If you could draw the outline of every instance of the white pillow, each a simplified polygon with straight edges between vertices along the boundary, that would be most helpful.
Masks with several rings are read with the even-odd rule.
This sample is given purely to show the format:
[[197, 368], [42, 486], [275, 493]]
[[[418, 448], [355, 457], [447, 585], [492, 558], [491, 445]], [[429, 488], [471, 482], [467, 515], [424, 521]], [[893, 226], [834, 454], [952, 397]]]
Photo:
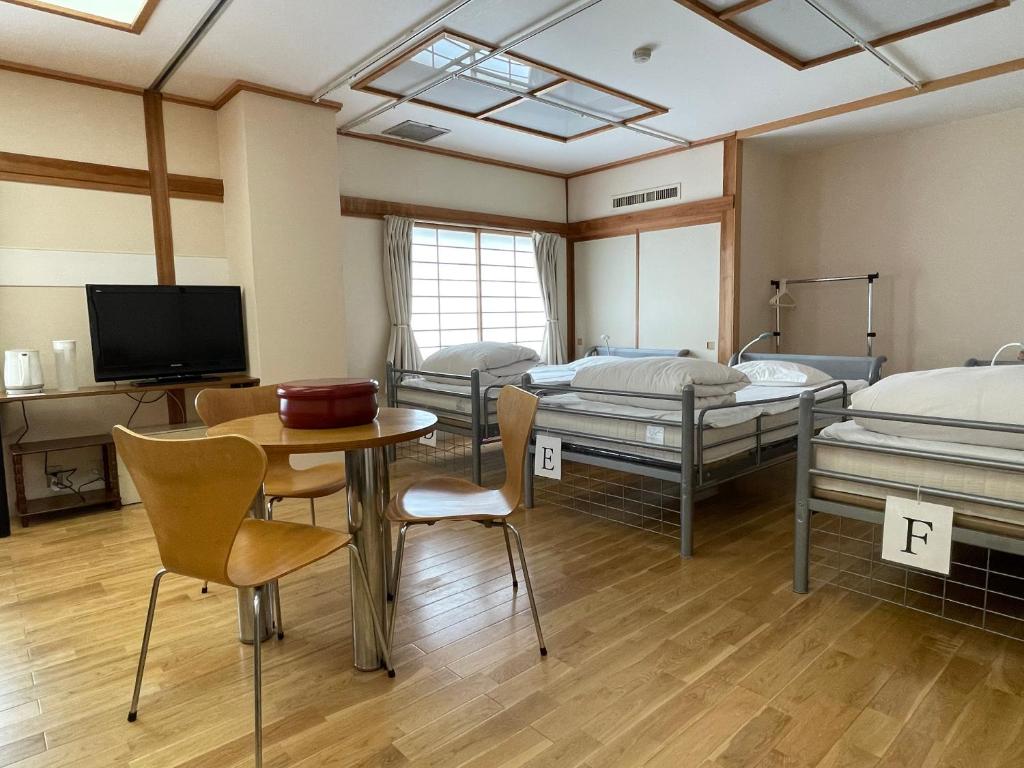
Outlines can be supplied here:
[[601, 365], [585, 367], [578, 370], [572, 383], [572, 387], [665, 395], [671, 398], [666, 400], [622, 397], [580, 392], [579, 396], [584, 399], [618, 402], [650, 408], [681, 408], [680, 396], [684, 386], [693, 384], [697, 398], [720, 398], [732, 394], [748, 385], [750, 380], [742, 372], [719, 363], [693, 358], [665, 357], [623, 359]]
[[[906, 414], [910, 415], [1005, 423], [1024, 426], [1024, 366], [950, 368], [897, 374], [882, 379], [871, 387], [853, 394], [851, 400], [853, 409]], [[912, 438], [1024, 450], [1024, 434], [1019, 434], [857, 418], [856, 422], [862, 427], [880, 433]]]
[[496, 342], [474, 342], [446, 347], [431, 355], [422, 363], [421, 370], [442, 373], [468, 375], [474, 368], [483, 371], [503, 369], [525, 361], [536, 363], [541, 359], [535, 350], [515, 344]]
[[734, 368], [746, 374], [753, 385], [772, 386], [814, 386], [834, 380], [831, 376], [813, 367], [790, 361], [756, 360], [736, 364]]

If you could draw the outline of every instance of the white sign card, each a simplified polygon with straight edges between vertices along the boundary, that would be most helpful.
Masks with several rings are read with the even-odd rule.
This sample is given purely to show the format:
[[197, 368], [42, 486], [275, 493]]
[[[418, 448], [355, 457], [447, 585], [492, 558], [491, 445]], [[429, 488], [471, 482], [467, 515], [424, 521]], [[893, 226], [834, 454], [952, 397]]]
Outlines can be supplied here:
[[423, 445], [431, 447], [437, 447], [437, 436], [436, 431], [433, 431], [421, 437], [420, 437], [418, 442]]
[[898, 497], [888, 496], [886, 502], [883, 530], [882, 559], [925, 570], [948, 575], [950, 570], [953, 518], [953, 507]]
[[665, 439], [665, 429], [663, 426], [651, 425], [647, 425], [646, 428], [645, 440], [647, 443], [659, 445], [664, 445]]
[[561, 452], [561, 438], [548, 435], [537, 435], [535, 443], [535, 454], [534, 473], [538, 476], [561, 480], [562, 461]]

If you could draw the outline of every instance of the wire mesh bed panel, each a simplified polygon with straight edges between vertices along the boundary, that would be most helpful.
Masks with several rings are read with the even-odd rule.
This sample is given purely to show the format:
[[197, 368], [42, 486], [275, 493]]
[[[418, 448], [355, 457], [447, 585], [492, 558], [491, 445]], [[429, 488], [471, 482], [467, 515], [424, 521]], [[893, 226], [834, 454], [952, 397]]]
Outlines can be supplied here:
[[[696, 499], [708, 495], [724, 483], [793, 459], [796, 451], [796, 408], [801, 387], [784, 396], [697, 409], [694, 386], [683, 387], [678, 416], [625, 414], [582, 408], [568, 414], [556, 405], [559, 399], [585, 393], [665, 402], [665, 395], [534, 384], [527, 380], [524, 386], [542, 397], [529, 452], [532, 461], [538, 435], [550, 435], [561, 439], [562, 481], [535, 478], [532, 471], [525, 473], [527, 507], [539, 500], [679, 538], [681, 556], [690, 557], [693, 551], [693, 510]], [[885, 358], [838, 358], [830, 355], [824, 362], [863, 384], [879, 370]], [[849, 384], [844, 381], [832, 381], [810, 389], [813, 395], [832, 405], [843, 406], [848, 402]], [[647, 429], [654, 429], [660, 440], [655, 445], [644, 436]], [[814, 365], [815, 356], [795, 356], [805, 364]]]
[[[1022, 456], [1017, 460], [979, 456], [974, 446], [949, 442], [931, 450], [905, 438], [878, 444], [842, 440], [842, 429], [815, 436], [813, 425], [823, 417], [836, 416], [906, 422], [952, 428], [1024, 434], [1024, 426], [852, 410], [841, 412], [805, 397], [800, 403], [795, 521], [794, 590], [803, 594], [813, 585], [829, 583], [912, 609], [1016, 639], [1024, 639], [1024, 451], [1007, 451]], [[914, 498], [954, 507], [952, 560], [948, 576], [881, 559], [882, 526], [887, 495]]]

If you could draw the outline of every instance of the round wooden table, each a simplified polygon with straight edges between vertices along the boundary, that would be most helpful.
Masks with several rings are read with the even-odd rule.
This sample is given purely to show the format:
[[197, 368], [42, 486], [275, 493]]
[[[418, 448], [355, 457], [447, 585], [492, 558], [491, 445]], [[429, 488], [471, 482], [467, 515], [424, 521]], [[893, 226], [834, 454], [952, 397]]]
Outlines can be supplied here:
[[[225, 422], [207, 429], [208, 436], [241, 435], [261, 445], [268, 454], [296, 454], [344, 451], [347, 479], [347, 510], [349, 531], [363, 561], [371, 594], [367, 596], [356, 586], [361, 580], [353, 569], [360, 566], [350, 559], [354, 666], [361, 670], [377, 670], [384, 659], [374, 634], [371, 611], [375, 613], [386, 627], [387, 573], [390, 556], [390, 529], [384, 518], [385, 505], [390, 501], [390, 483], [385, 447], [427, 435], [435, 429], [437, 417], [428, 412], [406, 408], [381, 407], [375, 421], [369, 424], [337, 429], [300, 430], [285, 428], [276, 413], [261, 414]], [[250, 602], [239, 596], [240, 627], [252, 626]], [[253, 515], [265, 518], [265, 505], [261, 497], [253, 503]]]

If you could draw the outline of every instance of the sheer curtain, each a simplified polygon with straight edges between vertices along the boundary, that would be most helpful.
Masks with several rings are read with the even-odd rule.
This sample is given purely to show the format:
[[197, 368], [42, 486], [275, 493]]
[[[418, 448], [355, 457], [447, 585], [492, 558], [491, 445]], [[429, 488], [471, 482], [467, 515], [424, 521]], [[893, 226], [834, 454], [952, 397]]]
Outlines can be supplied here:
[[562, 249], [563, 239], [556, 234], [533, 232], [532, 237], [536, 259], [538, 276], [546, 318], [546, 326], [541, 358], [548, 364], [560, 364], [565, 362], [565, 351], [559, 315], [558, 302], [559, 293], [558, 289], [557, 270], [558, 255]]
[[388, 359], [396, 368], [417, 369], [423, 361], [410, 326], [412, 277], [411, 276], [413, 219], [387, 215], [384, 219], [384, 253], [382, 262], [386, 301], [391, 324], [391, 330], [388, 351]]

